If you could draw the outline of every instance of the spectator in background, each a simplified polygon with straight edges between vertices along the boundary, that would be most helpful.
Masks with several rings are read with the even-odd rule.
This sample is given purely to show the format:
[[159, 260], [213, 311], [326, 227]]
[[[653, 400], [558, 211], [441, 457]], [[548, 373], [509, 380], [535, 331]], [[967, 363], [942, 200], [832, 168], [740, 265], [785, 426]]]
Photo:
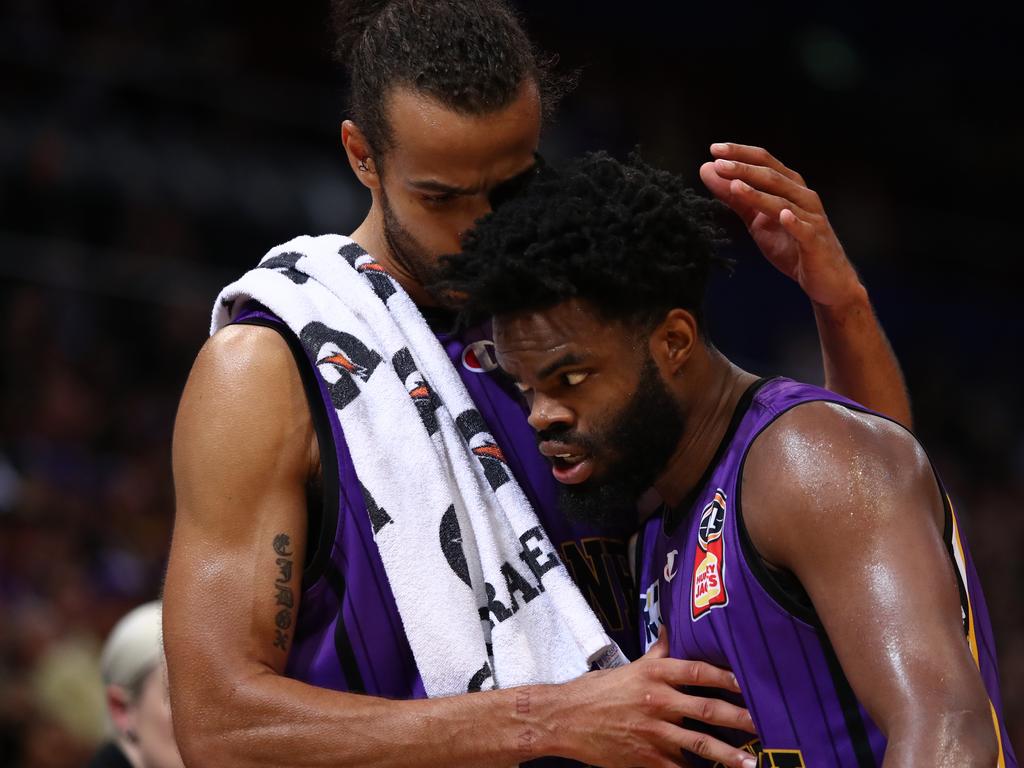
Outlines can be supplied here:
[[114, 733], [113, 739], [102, 747], [89, 764], [89, 768], [184, 768], [174, 739], [161, 634], [161, 604], [157, 600], [137, 607], [120, 620], [111, 633], [102, 652], [101, 668], [109, 714]]

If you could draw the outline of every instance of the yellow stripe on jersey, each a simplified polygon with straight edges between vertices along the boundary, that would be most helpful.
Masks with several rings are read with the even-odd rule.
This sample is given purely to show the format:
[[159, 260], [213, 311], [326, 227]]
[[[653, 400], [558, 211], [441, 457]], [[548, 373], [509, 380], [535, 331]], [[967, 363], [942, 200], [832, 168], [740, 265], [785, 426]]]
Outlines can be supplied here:
[[[967, 639], [973, 659], [980, 672], [980, 662], [974, 623], [974, 614], [969, 593], [965, 558], [963, 545], [952, 502], [947, 495], [947, 500], [950, 510], [953, 530], [952, 535], [952, 544], [954, 555], [967, 603], [963, 608], [967, 615], [968, 627]], [[998, 768], [1002, 768], [1006, 766], [1001, 736], [1001, 729], [999, 720], [993, 704], [989, 699], [991, 714], [998, 744]]]

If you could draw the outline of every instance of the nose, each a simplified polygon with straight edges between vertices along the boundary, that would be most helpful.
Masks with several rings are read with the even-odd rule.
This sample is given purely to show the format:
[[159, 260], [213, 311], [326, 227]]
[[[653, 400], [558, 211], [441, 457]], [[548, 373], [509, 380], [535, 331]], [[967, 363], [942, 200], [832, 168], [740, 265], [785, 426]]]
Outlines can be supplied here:
[[574, 413], [568, 408], [555, 399], [534, 391], [530, 408], [528, 419], [530, 425], [536, 432], [542, 432], [556, 425], [562, 425], [571, 427], [574, 421]]

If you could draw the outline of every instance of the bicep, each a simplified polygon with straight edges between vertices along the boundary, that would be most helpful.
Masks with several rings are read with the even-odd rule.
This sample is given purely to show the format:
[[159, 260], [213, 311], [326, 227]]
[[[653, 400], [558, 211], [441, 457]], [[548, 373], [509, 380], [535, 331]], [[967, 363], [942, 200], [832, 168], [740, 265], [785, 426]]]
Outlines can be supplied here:
[[200, 354], [183, 394], [175, 427], [173, 454], [176, 514], [164, 596], [164, 633], [173, 689], [198, 694], [222, 686], [229, 690], [237, 676], [262, 669], [281, 672], [285, 665], [299, 603], [306, 534], [305, 483], [309, 476], [310, 420], [298, 374], [287, 348], [274, 331], [252, 328], [228, 329], [209, 341]]
[[781, 452], [805, 450], [804, 460], [788, 461], [786, 487], [769, 502], [774, 509], [761, 520], [773, 519], [774, 533], [761, 532], [760, 538], [768, 542], [769, 560], [795, 574], [806, 591], [854, 691], [882, 730], [927, 708], [976, 707], [984, 692], [964, 634], [958, 586], [953, 564], [942, 535], [945, 505], [929, 462], [916, 442], [897, 427], [871, 420], [876, 417], [845, 416], [834, 431], [820, 436], [820, 444], [780, 448]]
[[929, 699], [930, 703], [951, 705], [963, 695], [976, 690], [980, 681], [964, 634], [958, 588], [950, 557], [929, 515], [929, 501], [918, 499], [877, 499], [873, 511], [867, 504], [848, 507], [836, 515], [874, 517], [874, 523], [844, 529], [840, 527], [820, 537], [821, 558], [794, 557], [792, 567], [809, 595], [851, 686], [883, 731]]

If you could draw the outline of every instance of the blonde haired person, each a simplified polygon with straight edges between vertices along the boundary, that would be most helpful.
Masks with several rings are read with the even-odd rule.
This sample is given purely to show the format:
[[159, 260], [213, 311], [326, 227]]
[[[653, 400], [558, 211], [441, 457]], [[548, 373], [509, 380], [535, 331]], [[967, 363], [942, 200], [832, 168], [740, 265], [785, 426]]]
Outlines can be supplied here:
[[184, 768], [173, 734], [161, 633], [161, 605], [158, 600], [137, 607], [122, 618], [109, 635], [101, 655], [101, 671], [105, 689], [105, 696], [114, 737], [93, 756], [88, 768]]

